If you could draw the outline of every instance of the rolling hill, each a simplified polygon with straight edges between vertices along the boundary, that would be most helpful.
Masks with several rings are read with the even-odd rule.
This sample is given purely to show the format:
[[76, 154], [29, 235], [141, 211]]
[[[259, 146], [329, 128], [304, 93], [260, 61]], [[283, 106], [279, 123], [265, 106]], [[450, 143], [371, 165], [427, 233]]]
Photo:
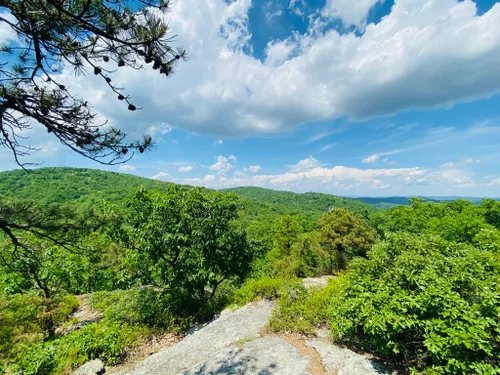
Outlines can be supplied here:
[[[67, 168], [60, 168], [42, 168], [34, 170], [28, 173], [22, 170], [0, 172], [0, 196], [19, 199], [27, 199], [49, 204], [75, 202], [75, 204], [90, 203], [105, 200], [111, 202], [117, 202], [131, 194], [134, 188], [141, 185], [149, 189], [165, 191], [172, 183], [153, 180], [132, 175], [91, 169]], [[268, 236], [272, 229], [272, 224], [279, 216], [287, 214], [298, 216], [305, 230], [314, 230], [318, 219], [324, 212], [333, 207], [343, 208], [366, 215], [377, 210], [374, 206], [360, 201], [326, 194], [314, 193], [307, 193], [303, 194], [252, 187], [243, 187], [222, 191], [235, 193], [241, 197], [244, 203], [240, 215], [240, 224], [250, 232], [254, 232], [255, 237]]]

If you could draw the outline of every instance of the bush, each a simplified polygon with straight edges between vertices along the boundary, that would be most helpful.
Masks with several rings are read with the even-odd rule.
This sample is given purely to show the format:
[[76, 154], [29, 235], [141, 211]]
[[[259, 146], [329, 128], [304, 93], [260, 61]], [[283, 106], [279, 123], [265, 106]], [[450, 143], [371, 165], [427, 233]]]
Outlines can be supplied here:
[[172, 313], [169, 301], [169, 296], [164, 293], [160, 290], [152, 287], [143, 287], [127, 290], [119, 290], [111, 292], [100, 292], [94, 293], [89, 297], [88, 302], [93, 308], [103, 313], [104, 319], [114, 322], [121, 322], [132, 325], [146, 325], [150, 327], [172, 330], [177, 329], [180, 322]]
[[342, 274], [335, 278], [329, 279], [328, 283], [326, 287], [315, 287], [307, 289], [301, 285], [294, 290], [290, 290], [281, 296], [270, 320], [269, 325], [270, 329], [275, 332], [296, 332], [308, 335], [316, 333], [316, 329], [327, 324], [329, 320], [329, 308], [331, 301], [340, 291], [345, 286], [347, 278]]
[[332, 299], [331, 316], [331, 332], [338, 341], [355, 345], [382, 355], [391, 357], [428, 374], [493, 374], [499, 372], [499, 339], [498, 318], [500, 314], [500, 260], [496, 252], [478, 249], [466, 244], [451, 243], [436, 236], [421, 237], [407, 234], [388, 235], [387, 240], [376, 245], [368, 255], [369, 260], [359, 259], [353, 262], [348, 282], [345, 289]]
[[300, 279], [291, 279], [279, 278], [263, 277], [258, 279], [250, 279], [245, 282], [242, 287], [235, 292], [233, 299], [233, 303], [241, 306], [260, 298], [275, 299], [287, 293], [290, 288], [300, 288], [302, 285]]
[[143, 326], [133, 326], [116, 322], [103, 321], [88, 325], [79, 330], [58, 339], [37, 344], [24, 350], [19, 353], [12, 367], [12, 371], [21, 371], [27, 375], [45, 375], [67, 373], [94, 358], [100, 358], [107, 364], [114, 365], [121, 361], [130, 348], [138, 343], [140, 338], [149, 334], [148, 328]]
[[45, 328], [46, 320], [49, 318], [57, 325], [67, 321], [68, 317], [79, 305], [78, 299], [72, 295], [67, 295], [58, 300], [49, 302], [53, 309], [47, 311], [47, 300], [35, 294], [27, 294], [25, 295], [16, 295], [5, 297], [0, 300], [0, 360], [6, 361], [16, 355], [20, 347], [27, 346], [41, 342], [45, 337]]

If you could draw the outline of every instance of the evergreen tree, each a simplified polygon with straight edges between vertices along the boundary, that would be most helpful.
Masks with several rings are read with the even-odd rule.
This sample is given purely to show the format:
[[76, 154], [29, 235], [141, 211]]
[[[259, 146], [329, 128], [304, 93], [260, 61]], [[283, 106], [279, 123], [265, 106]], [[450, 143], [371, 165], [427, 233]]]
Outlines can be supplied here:
[[139, 69], [145, 64], [149, 64], [163, 76], [171, 76], [176, 61], [184, 57], [185, 51], [171, 47], [172, 37], [167, 35], [168, 28], [163, 16], [169, 5], [169, 0], [140, 0], [136, 3], [112, 0], [1, 0], [0, 5], [9, 11], [0, 14], [0, 22], [3, 27], [10, 27], [18, 39], [0, 46], [4, 62], [0, 66], [0, 144], [11, 150], [17, 163], [23, 166], [22, 157], [30, 154], [32, 148], [24, 142], [23, 133], [37, 122], [43, 126], [63, 144], [79, 154], [104, 164], [112, 164], [129, 159], [135, 150], [143, 153], [153, 142], [147, 135], [140, 141], [128, 141], [122, 131], [96, 122], [96, 117], [86, 101], [73, 95], [66, 86], [58, 82], [58, 73], [64, 67], [73, 67], [76, 74], [92, 73], [102, 78], [103, 84], [133, 111], [137, 109], [128, 96], [111, 79], [117, 68], [128, 67]]

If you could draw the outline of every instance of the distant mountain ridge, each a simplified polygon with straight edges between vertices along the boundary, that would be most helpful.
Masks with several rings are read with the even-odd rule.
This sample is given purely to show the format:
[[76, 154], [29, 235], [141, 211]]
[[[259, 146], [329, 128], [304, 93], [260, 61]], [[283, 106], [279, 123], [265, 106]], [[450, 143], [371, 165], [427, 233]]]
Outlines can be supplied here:
[[[388, 208], [393, 206], [402, 205], [408, 205], [410, 204], [409, 200], [413, 197], [401, 196], [391, 196], [387, 197], [349, 197], [352, 199], [358, 200], [375, 206], [381, 208]], [[450, 202], [455, 201], [459, 199], [466, 200], [477, 204], [481, 203], [481, 200], [487, 198], [479, 197], [471, 197], [449, 196], [420, 196], [418, 197], [427, 200], [425, 201], [434, 202]], [[496, 200], [500, 200], [500, 198], [492, 198]]]

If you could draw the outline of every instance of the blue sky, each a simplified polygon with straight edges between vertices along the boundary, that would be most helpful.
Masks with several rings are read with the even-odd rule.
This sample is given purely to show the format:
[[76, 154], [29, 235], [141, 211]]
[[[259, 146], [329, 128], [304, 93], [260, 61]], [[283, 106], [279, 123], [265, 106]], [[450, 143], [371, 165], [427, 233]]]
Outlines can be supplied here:
[[[165, 80], [150, 71], [119, 71], [114, 79], [125, 87], [141, 110], [131, 114], [93, 77], [75, 77], [69, 69], [62, 69], [59, 79], [90, 101], [102, 119], [125, 130], [132, 137], [147, 133], [152, 134], [157, 144], [153, 151], [135, 157], [123, 166], [104, 167], [69, 152], [35, 125], [27, 134], [30, 144], [41, 149], [27, 161], [43, 162], [43, 166], [73, 166], [105, 169], [182, 183], [218, 188], [252, 185], [284, 190], [324, 192], [350, 196], [429, 195], [500, 196], [500, 5], [496, 1], [446, 0], [290, 0], [270, 1], [176, 0], [166, 17], [178, 44], [187, 48], [189, 60], [179, 65], [175, 77]], [[0, 149], [0, 168], [6, 170], [15, 167], [9, 154]], [[0, 29], [0, 39], [9, 39], [8, 30]]]

